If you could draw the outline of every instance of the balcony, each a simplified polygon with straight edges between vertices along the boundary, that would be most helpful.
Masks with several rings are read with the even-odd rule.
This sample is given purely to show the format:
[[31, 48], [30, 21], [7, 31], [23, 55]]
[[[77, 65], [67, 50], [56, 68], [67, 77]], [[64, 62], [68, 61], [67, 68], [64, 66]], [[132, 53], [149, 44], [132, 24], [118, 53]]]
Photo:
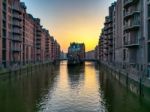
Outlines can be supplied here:
[[37, 31], [36, 35], [39, 37], [41, 36], [41, 31]]
[[6, 23], [7, 22], [3, 21], [3, 29], [7, 30], [6, 29]]
[[42, 32], [40, 28], [37, 28], [36, 31], [37, 33], [41, 33]]
[[138, 0], [124, 0], [124, 7], [128, 7], [133, 5], [138, 2], [140, 1]]
[[48, 44], [51, 42], [48, 40], [47, 39], [45, 43]]
[[129, 48], [132, 47], [138, 47], [139, 45], [139, 40], [137, 39], [129, 41], [125, 41], [124, 45], [125, 43], [125, 47]]
[[17, 6], [13, 6], [12, 9], [13, 11], [18, 13], [21, 14], [21, 8]]
[[36, 54], [41, 54], [41, 52], [42, 51], [38, 50], [37, 49]]
[[15, 21], [15, 22], [12, 23], [13, 27], [16, 27], [21, 28], [22, 26], [20, 22]]
[[18, 46], [12, 46], [12, 51], [15, 52], [21, 52], [21, 48]]
[[113, 22], [111, 18], [108, 19], [108, 17], [104, 24], [106, 25], [112, 23]]
[[38, 49], [41, 49], [41, 45], [36, 45], [37, 50]]
[[113, 42], [111, 41], [109, 41], [108, 45], [111, 46], [113, 46]]
[[105, 48], [107, 51], [108, 47], [109, 46], [104, 46], [104, 50]]
[[22, 19], [22, 17], [18, 14], [13, 14], [13, 16], [12, 16], [14, 20], [18, 20], [21, 21]]
[[140, 28], [140, 22], [139, 21], [135, 21], [130, 24], [126, 24], [124, 27], [124, 29], [125, 31], [136, 30]]
[[108, 35], [109, 35], [113, 34], [113, 30], [109, 30], [107, 34]]
[[41, 41], [37, 41], [36, 44], [37, 45], [41, 45]]
[[23, 39], [19, 36], [13, 36], [12, 39], [14, 41], [21, 42], [22, 40]]
[[49, 51], [49, 47], [44, 48], [48, 51]]
[[112, 38], [114, 37], [110, 36], [107, 38], [112, 41], [114, 39]]
[[139, 15], [140, 15], [140, 11], [136, 10], [131, 10], [133, 11], [125, 12], [124, 17], [124, 19], [127, 19], [133, 17], [133, 16], [138, 14]]
[[45, 46], [49, 47], [51, 45], [48, 43], [46, 43]]
[[40, 35], [39, 37], [38, 35], [36, 38], [37, 41], [40, 41], [41, 39]]
[[7, 9], [6, 4], [7, 4], [6, 0], [5, 1], [3, 0], [3, 4], [2, 2], [3, 7], [3, 11], [6, 12]]
[[108, 45], [110, 43], [107, 41], [105, 41], [104, 44]]
[[14, 29], [13, 28], [12, 33], [15, 34], [21, 35], [22, 33], [20, 29]]
[[6, 15], [7, 14], [3, 13], [3, 21], [6, 21], [7, 17], [6, 19]]

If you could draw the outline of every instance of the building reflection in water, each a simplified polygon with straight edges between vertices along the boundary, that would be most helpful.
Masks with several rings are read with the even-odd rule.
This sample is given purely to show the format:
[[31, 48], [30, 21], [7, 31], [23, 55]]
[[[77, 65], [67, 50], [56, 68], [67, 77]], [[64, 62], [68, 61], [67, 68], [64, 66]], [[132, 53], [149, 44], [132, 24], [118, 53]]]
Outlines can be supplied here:
[[150, 103], [149, 99], [145, 99], [138, 96], [134, 93], [130, 91], [127, 87], [123, 85], [117, 80], [109, 73], [104, 69], [100, 67], [99, 80], [103, 98], [105, 99], [106, 107], [107, 108], [109, 112], [148, 112], [150, 109], [149, 105]]
[[83, 84], [84, 79], [85, 69], [85, 64], [80, 64], [82, 65], [77, 65], [67, 66], [67, 68], [68, 74], [67, 72], [69, 80], [70, 81], [68, 81], [70, 86], [71, 86], [72, 89], [76, 89], [79, 85], [80, 87], [82, 82]]
[[[47, 97], [47, 95], [52, 88], [53, 90], [54, 80], [54, 74], [53, 72], [59, 68], [52, 66], [48, 66], [50, 67], [37, 67], [35, 71], [31, 73], [27, 74], [26, 73], [19, 75], [15, 75], [8, 80], [9, 79], [1, 80], [0, 81], [0, 112], [33, 112], [39, 110], [39, 109], [41, 106], [43, 102], [42, 101], [43, 97]], [[38, 101], [38, 106], [37, 104]], [[41, 101], [42, 103], [40, 103]]]
[[[106, 70], [92, 62], [87, 62], [83, 65], [80, 66], [68, 67], [66, 61], [62, 61], [61, 63], [44, 67], [44, 66], [37, 67], [34, 72], [27, 74], [26, 72], [20, 75], [14, 75], [9, 79], [0, 79], [0, 112], [38, 112], [36, 111], [43, 112], [149, 112], [146, 110], [150, 110], [149, 106], [150, 102], [148, 95], [145, 94], [145, 99], [137, 97], [136, 95], [131, 92], [124, 86], [123, 86], [109, 74]], [[150, 92], [147, 90], [147, 94]]]

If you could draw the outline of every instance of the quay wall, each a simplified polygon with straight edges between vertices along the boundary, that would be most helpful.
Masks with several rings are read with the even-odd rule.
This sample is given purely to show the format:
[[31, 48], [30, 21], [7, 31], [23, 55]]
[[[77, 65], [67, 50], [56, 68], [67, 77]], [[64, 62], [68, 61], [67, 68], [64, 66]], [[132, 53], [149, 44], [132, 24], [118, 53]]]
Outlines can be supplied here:
[[103, 63], [100, 62], [100, 74], [104, 74], [110, 76], [111, 76], [121, 83], [122, 85], [133, 93], [137, 95], [141, 96], [145, 99], [150, 101], [150, 81], [149, 79], [141, 78], [138, 77], [138, 78], [134, 76], [132, 76], [132, 74], [127, 71], [124, 71], [120, 69], [116, 69], [116, 68], [110, 65]]

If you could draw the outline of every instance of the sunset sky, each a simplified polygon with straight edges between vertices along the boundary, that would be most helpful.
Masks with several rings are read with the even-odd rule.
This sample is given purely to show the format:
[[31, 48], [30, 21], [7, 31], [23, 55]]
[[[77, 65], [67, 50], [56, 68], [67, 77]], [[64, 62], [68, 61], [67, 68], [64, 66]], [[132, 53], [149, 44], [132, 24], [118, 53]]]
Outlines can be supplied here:
[[41, 19], [41, 23], [44, 27], [48, 29], [51, 35], [55, 37], [58, 42], [59, 42], [63, 51], [67, 52], [68, 46], [69, 46], [70, 42], [84, 42], [86, 46], [86, 51], [92, 50], [98, 42], [99, 34], [100, 36], [101, 29], [103, 26], [104, 21], [105, 17], [108, 13], [108, 8], [110, 5], [114, 0], [20, 0], [26, 3], [28, 13], [30, 13], [35, 17], [37, 17]]

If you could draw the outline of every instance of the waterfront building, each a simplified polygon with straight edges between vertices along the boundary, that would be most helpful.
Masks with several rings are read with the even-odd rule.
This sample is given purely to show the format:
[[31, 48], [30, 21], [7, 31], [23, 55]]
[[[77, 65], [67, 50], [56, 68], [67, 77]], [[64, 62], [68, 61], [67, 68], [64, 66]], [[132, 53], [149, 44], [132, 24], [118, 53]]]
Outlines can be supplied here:
[[99, 48], [98, 48], [100, 51], [96, 53], [100, 53], [98, 54], [97, 54], [100, 60], [101, 58], [101, 61], [110, 62], [110, 63], [113, 62], [114, 58], [114, 49], [113, 49], [114, 47], [113, 43], [114, 41], [113, 36], [114, 38], [113, 34], [114, 36], [115, 21], [115, 12], [116, 2], [114, 2], [109, 8], [109, 15], [105, 17], [105, 20], [104, 27], [100, 36], [99, 45], [97, 47], [99, 46]]
[[89, 51], [85, 53], [85, 59], [88, 60], [94, 60], [95, 58], [95, 50], [91, 50], [93, 51]]
[[[105, 19], [104, 27], [102, 30], [99, 41], [98, 45], [99, 47], [99, 53], [98, 55], [98, 51], [96, 55], [99, 56], [99, 59], [101, 62], [110, 63], [113, 65], [122, 69], [130, 71], [130, 73], [135, 74], [139, 77], [150, 77], [150, 68], [149, 64], [150, 60], [150, 45], [149, 41], [150, 29], [150, 22], [149, 18], [150, 14], [150, 1], [148, 0], [117, 0], [116, 2], [112, 4], [109, 8], [109, 14]], [[139, 74], [143, 74], [141, 75], [137, 75]]]
[[52, 61], [58, 60], [60, 57], [60, 47], [59, 43], [55, 40], [53, 36], [51, 36], [50, 39], [50, 56]]
[[125, 63], [126, 63], [130, 66], [134, 67], [134, 68], [139, 70], [139, 69], [143, 68], [143, 64], [141, 64], [145, 61], [142, 59], [142, 55], [140, 55], [144, 49], [141, 47], [142, 43], [143, 33], [143, 19], [142, 17], [143, 13], [141, 12], [145, 11], [142, 9], [142, 6], [143, 0], [132, 1], [130, 2], [126, 0], [124, 0], [124, 5], [123, 3], [124, 11], [124, 38], [123, 36], [124, 45], [126, 48], [124, 52], [125, 53], [127, 54], [123, 54], [128, 56], [124, 58]]
[[50, 58], [50, 36], [48, 30], [45, 30], [46, 36], [45, 40], [46, 38], [45, 43], [45, 60], [50, 61], [51, 61]]
[[51, 55], [50, 56], [52, 61], [56, 60], [55, 59], [55, 41], [53, 37], [51, 35], [50, 40], [51, 47], [50, 50], [51, 54], [50, 52]]
[[142, 37], [145, 37], [145, 41], [143, 41], [143, 47], [145, 48], [144, 52], [145, 56], [144, 60], [145, 58], [144, 62], [146, 66], [145, 68], [147, 68], [147, 76], [150, 80], [150, 0], [148, 0], [143, 3], [143, 7], [145, 11], [143, 15], [144, 15], [143, 18], [144, 21], [145, 19], [144, 26], [144, 30], [145, 28], [144, 32], [144, 36]]
[[[0, 67], [4, 67], [19, 66], [32, 63], [49, 61], [59, 59], [60, 50], [60, 46], [55, 39], [51, 45], [51, 37], [48, 30], [44, 29], [41, 24], [39, 18], [35, 18], [30, 14], [27, 13], [25, 4], [19, 0], [0, 0]], [[54, 54], [51, 54], [51, 48], [54, 49], [52, 53]]]
[[42, 42], [41, 44], [42, 40], [41, 42], [42, 34], [42, 26], [40, 24], [40, 19], [36, 18], [35, 22], [36, 20], [36, 35], [35, 40], [36, 48], [35, 53], [36, 51], [36, 62], [41, 62], [42, 60], [42, 56], [41, 56], [42, 54], [41, 50], [41, 46]]
[[56, 56], [55, 60], [59, 60], [60, 58], [60, 46], [58, 42], [56, 41], [55, 45], [56, 47]]
[[[123, 44], [123, 0], [117, 0], [116, 3], [116, 5], [114, 13], [115, 17], [114, 15], [114, 27], [113, 25], [114, 29], [113, 27], [114, 31], [113, 38], [114, 39], [113, 43], [113, 47], [114, 53], [113, 51], [114, 57], [113, 55], [114, 61], [112, 61], [116, 63], [120, 66], [122, 66], [123, 62], [124, 59], [126, 58], [125, 51]], [[124, 51], [124, 56], [123, 54]]]
[[[8, 17], [7, 19], [8, 12], [6, 11], [8, 11], [8, 7], [10, 7], [10, 5], [8, 5], [8, 1], [1, 1], [0, 4], [0, 10], [1, 8], [0, 13], [0, 20], [1, 18], [0, 27], [1, 28], [0, 35], [0, 39], [1, 37], [0, 42], [1, 42], [0, 45], [0, 51], [1, 49], [0, 53], [1, 51], [0, 55], [1, 53], [0, 57], [1, 61], [0, 62], [1, 62], [1, 66], [4, 66], [2, 65], [6, 66], [6, 65], [9, 60], [8, 56], [9, 57], [10, 57], [9, 52], [10, 51], [6, 50], [6, 43], [9, 43], [10, 39], [9, 37], [9, 39], [7, 38], [8, 32], [8, 31], [9, 30], [10, 30], [11, 27], [9, 27], [10, 28], [8, 30]], [[9, 16], [11, 12], [9, 10]], [[8, 47], [10, 47], [9, 45]]]
[[[1, 21], [0, 24], [0, 30], [1, 28], [0, 33], [0, 67], [2, 67], [2, 42], [3, 38], [2, 33], [3, 26], [3, 22]], [[3, 3], [4, 2], [0, 2], [0, 20], [2, 20], [5, 21], [5, 18], [3, 16], [3, 10], [7, 10], [2, 7]], [[5, 26], [4, 25], [4, 27], [5, 27]]]
[[19, 0], [1, 0], [0, 3], [0, 9], [1, 16], [0, 20], [1, 24], [0, 27], [1, 25], [0, 31], [1, 29], [1, 41], [0, 41], [2, 46], [1, 47], [1, 61], [0, 61], [3, 67], [8, 67], [14, 63], [21, 64], [22, 60], [22, 51], [23, 45], [22, 47], [23, 35], [23, 29], [22, 31], [23, 25], [23, 17], [22, 13], [24, 9], [24, 7], [22, 7], [22, 5]]
[[[99, 44], [98, 42], [99, 50], [99, 59], [100, 61], [104, 61], [104, 56], [105, 58], [104, 52], [104, 48], [105, 46], [104, 41], [105, 37], [104, 33], [104, 29], [102, 29], [101, 34], [99, 38]], [[95, 55], [97, 55], [96, 53]]]
[[85, 44], [83, 43], [78, 43], [72, 42], [74, 43], [70, 43], [70, 45], [68, 49], [68, 63], [71, 64], [82, 63], [84, 61], [85, 57]]
[[24, 30], [23, 35], [24, 33], [23, 38], [23, 58], [24, 64], [32, 63], [33, 62], [35, 57], [34, 58], [35, 50], [35, 46], [34, 48], [35, 44], [34, 45], [35, 41], [35, 38], [34, 40], [35, 36], [35, 28], [34, 17], [33, 19], [32, 15], [26, 13], [25, 12], [24, 17], [23, 32]]

